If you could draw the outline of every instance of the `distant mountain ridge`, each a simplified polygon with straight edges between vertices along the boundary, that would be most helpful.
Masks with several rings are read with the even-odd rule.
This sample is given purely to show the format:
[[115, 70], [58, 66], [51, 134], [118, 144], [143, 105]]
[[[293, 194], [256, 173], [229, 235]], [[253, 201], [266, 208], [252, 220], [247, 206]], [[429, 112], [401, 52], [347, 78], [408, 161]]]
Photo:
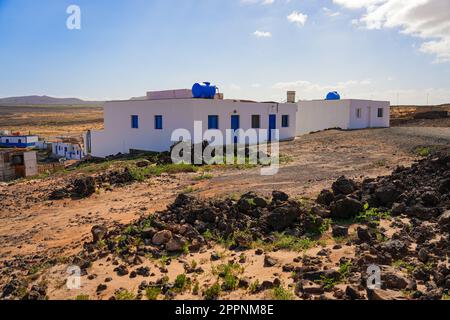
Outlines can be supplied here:
[[102, 104], [104, 101], [86, 101], [81, 99], [75, 98], [58, 98], [47, 96], [30, 95], [32, 96], [11, 97], [5, 98], [0, 98], [0, 105], [83, 105]]

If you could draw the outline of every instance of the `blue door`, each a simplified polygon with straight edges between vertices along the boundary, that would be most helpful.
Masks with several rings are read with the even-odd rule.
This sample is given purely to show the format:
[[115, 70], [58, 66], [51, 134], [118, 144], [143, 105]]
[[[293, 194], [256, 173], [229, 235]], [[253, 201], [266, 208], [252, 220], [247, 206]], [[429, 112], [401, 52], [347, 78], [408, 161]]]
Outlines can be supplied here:
[[274, 114], [270, 115], [269, 116], [269, 126], [268, 141], [272, 141], [272, 130], [274, 130], [278, 127], [276, 127], [276, 122], [277, 120], [276, 115], [272, 115]]
[[[231, 127], [233, 134], [235, 134], [236, 133], [234, 132], [240, 128], [240, 119], [239, 115], [232, 115], [231, 118]], [[234, 143], [237, 143], [238, 141], [238, 137], [235, 135], [234, 136]]]

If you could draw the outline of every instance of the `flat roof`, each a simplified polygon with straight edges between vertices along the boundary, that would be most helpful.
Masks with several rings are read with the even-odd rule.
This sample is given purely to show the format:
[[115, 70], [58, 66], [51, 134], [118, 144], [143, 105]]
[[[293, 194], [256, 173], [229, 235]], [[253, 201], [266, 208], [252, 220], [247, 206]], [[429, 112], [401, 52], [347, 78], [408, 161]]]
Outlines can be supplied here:
[[348, 101], [363, 101], [368, 102], [366, 101], [373, 102], [383, 102], [390, 103], [390, 101], [381, 100], [365, 99], [355, 99], [349, 98], [349, 99], [331, 100], [322, 99], [304, 100], [300, 100], [297, 102], [321, 102], [319, 101], [326, 102], [331, 102]]
[[5, 137], [12, 138], [16, 137], [17, 138], [21, 138], [34, 137], [38, 137], [38, 135], [0, 135], [0, 137]]
[[144, 102], [165, 101], [171, 101], [175, 100], [179, 101], [183, 100], [190, 101], [194, 100], [203, 101], [226, 102], [241, 103], [269, 104], [296, 104], [294, 103], [283, 102], [267, 101], [261, 101], [263, 102], [250, 100], [241, 99], [243, 100], [237, 99], [213, 99], [191, 98], [171, 98], [169, 99], [154, 99], [132, 100], [115, 100], [105, 101], [108, 103], [116, 103], [137, 102]]

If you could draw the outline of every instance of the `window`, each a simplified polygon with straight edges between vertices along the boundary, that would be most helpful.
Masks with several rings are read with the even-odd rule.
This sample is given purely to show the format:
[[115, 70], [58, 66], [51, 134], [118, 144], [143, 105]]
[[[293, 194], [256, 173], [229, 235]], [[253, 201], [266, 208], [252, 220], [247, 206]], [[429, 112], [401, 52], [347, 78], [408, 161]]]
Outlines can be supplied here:
[[285, 127], [289, 127], [289, 115], [283, 115], [282, 118], [282, 127], [287, 128]]
[[22, 143], [22, 139], [18, 139], [18, 144], [21, 144]]
[[219, 117], [216, 115], [209, 115], [208, 118], [208, 130], [218, 130], [219, 128]]
[[378, 118], [383, 118], [384, 116], [384, 109], [382, 108], [378, 108]]
[[137, 115], [132, 115], [131, 118], [131, 127], [134, 129], [138, 129], [139, 127], [139, 119]]
[[356, 111], [356, 115], [357, 119], [361, 119], [362, 115], [362, 109], [360, 108], [359, 107]]
[[255, 129], [259, 129], [260, 127], [260, 115], [252, 115], [252, 128]]
[[6, 142], [8, 145], [10, 141], [8, 140], [10, 139], [6, 139]]
[[163, 117], [160, 115], [156, 115], [155, 118], [155, 129], [158, 130], [162, 130], [163, 128]]

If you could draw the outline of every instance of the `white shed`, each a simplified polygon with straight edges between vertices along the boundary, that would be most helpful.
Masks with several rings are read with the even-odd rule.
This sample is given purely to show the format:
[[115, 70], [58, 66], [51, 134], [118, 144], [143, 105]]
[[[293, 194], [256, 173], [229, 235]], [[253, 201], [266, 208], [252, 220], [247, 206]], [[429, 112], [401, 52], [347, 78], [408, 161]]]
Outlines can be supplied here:
[[334, 128], [338, 128], [346, 130], [388, 127], [390, 126], [390, 102], [384, 101], [361, 100], [353, 99], [346, 99], [342, 100], [322, 100], [302, 101], [298, 102], [297, 123], [296, 135], [300, 135]]
[[[151, 99], [159, 94], [148, 94], [148, 100], [132, 100], [107, 102], [104, 106], [104, 131], [93, 131], [86, 135], [86, 140], [84, 144], [89, 149], [92, 156], [103, 157], [120, 153], [127, 153], [131, 150], [153, 151], [157, 152], [168, 151], [176, 141], [172, 141], [172, 133], [177, 129], [185, 129], [190, 132], [193, 141], [198, 142], [198, 137], [194, 141], [194, 122], [200, 121], [202, 125], [201, 135], [210, 130], [218, 130], [226, 137], [226, 130], [235, 129], [241, 129], [245, 130], [253, 128], [258, 129], [279, 129], [279, 136], [280, 140], [294, 139], [296, 135], [296, 121], [297, 103], [257, 102], [234, 100], [181, 98]], [[265, 137], [258, 142], [267, 141], [269, 137]], [[258, 141], [247, 141], [252, 144]]]

